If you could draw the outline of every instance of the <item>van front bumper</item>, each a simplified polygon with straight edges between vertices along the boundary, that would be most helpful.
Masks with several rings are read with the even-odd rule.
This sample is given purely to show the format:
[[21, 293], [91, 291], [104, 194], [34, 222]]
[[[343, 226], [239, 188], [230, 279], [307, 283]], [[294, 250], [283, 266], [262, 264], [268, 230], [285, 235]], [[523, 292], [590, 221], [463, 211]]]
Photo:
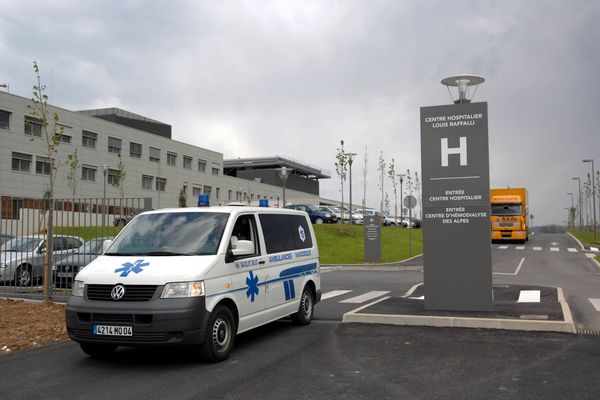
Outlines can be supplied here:
[[[143, 302], [90, 301], [82, 297], [73, 297], [69, 299], [66, 309], [66, 325], [68, 334], [72, 340], [83, 343], [101, 343], [128, 346], [198, 344], [204, 341], [206, 328], [210, 314], [206, 309], [204, 297], [180, 299], [155, 299]], [[111, 336], [94, 334], [97, 325], [126, 327], [132, 327], [132, 336]]]

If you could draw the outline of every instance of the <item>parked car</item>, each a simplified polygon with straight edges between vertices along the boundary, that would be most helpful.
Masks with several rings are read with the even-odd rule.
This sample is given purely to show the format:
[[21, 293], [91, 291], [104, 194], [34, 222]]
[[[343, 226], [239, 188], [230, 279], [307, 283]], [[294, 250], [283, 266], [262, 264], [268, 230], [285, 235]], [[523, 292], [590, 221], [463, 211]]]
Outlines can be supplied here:
[[384, 213], [384, 220], [383, 225], [386, 226], [400, 226], [400, 218], [397, 219], [390, 215], [391, 214]]
[[112, 240], [114, 237], [96, 237], [98, 238], [93, 238], [86, 242], [72, 254], [70, 254], [55, 262], [52, 268], [54, 281], [57, 288], [70, 288], [73, 280], [77, 273], [103, 252], [103, 244], [105, 240]]
[[[421, 222], [419, 219], [415, 218], [411, 218], [410, 221], [410, 226], [413, 228], [420, 228], [421, 224]], [[401, 220], [401, 225], [404, 227], [408, 227], [409, 225], [409, 218], [407, 217], [403, 217]]]
[[334, 206], [318, 206], [317, 209], [326, 213], [330, 213], [336, 216], [337, 220], [340, 220], [341, 218], [341, 212], [339, 208]]
[[314, 224], [331, 223], [337, 223], [337, 218], [334, 214], [325, 212], [318, 210], [315, 206], [302, 204], [296, 204], [294, 205], [287, 205], [283, 208], [298, 210], [307, 212], [312, 223]]
[[143, 209], [139, 209], [129, 214], [125, 215], [116, 216], [113, 222], [113, 225], [116, 226], [123, 227], [128, 223], [136, 216], [141, 213], [150, 210]]
[[[361, 210], [354, 208], [352, 211], [352, 223], [355, 224], [359, 224], [357, 225], [363, 224], [363, 215], [361, 211]], [[350, 217], [349, 219], [350, 214], [350, 211], [348, 207], [344, 206], [344, 221], [345, 223], [349, 223]]]
[[1, 234], [0, 237], [0, 246], [9, 240], [14, 238], [14, 236], [3, 234]]
[[[44, 271], [44, 264], [46, 253], [46, 239], [45, 235], [31, 235], [14, 238], [8, 241], [0, 248], [0, 281], [9, 282], [14, 281], [17, 286], [28, 286], [32, 284], [35, 279], [43, 277]], [[72, 253], [85, 242], [79, 237], [64, 235], [53, 235], [53, 257], [60, 257], [67, 254]]]

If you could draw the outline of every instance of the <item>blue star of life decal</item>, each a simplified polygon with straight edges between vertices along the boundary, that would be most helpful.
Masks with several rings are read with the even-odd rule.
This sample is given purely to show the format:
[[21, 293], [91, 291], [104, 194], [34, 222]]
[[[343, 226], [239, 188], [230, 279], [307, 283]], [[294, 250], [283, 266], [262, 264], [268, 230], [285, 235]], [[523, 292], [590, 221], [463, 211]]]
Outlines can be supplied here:
[[129, 273], [133, 272], [137, 274], [143, 271], [142, 267], [148, 266], [150, 262], [145, 262], [143, 261], [145, 260], [141, 259], [134, 262], [135, 263], [126, 262], [122, 264], [122, 268], [117, 268], [114, 272], [116, 273], [121, 272], [120, 276], [123, 277], [127, 277]]
[[258, 283], [259, 279], [258, 276], [254, 276], [253, 272], [251, 270], [249, 273], [249, 277], [246, 278], [246, 283], [248, 286], [248, 288], [246, 292], [247, 297], [250, 298], [251, 302], [255, 302], [255, 296], [258, 296], [259, 292]]

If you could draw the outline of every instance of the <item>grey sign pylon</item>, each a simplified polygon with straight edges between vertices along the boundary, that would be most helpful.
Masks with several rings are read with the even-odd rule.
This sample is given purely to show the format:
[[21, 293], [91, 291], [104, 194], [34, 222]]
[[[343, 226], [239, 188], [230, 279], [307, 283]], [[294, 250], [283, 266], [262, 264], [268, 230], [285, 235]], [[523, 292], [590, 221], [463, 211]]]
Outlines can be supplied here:
[[491, 257], [489, 184], [489, 154], [487, 120], [487, 102], [421, 108], [421, 142], [423, 203], [423, 239], [425, 298], [425, 309], [448, 310], [484, 311], [493, 309]]

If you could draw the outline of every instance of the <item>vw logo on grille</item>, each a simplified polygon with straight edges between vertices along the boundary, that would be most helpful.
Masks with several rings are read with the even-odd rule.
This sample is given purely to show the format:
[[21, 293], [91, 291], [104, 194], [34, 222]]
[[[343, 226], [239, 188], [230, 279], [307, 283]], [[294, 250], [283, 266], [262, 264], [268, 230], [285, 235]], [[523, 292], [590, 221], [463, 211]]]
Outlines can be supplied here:
[[118, 300], [122, 299], [125, 294], [125, 287], [121, 285], [115, 285], [111, 291], [111, 296], [113, 300]]

